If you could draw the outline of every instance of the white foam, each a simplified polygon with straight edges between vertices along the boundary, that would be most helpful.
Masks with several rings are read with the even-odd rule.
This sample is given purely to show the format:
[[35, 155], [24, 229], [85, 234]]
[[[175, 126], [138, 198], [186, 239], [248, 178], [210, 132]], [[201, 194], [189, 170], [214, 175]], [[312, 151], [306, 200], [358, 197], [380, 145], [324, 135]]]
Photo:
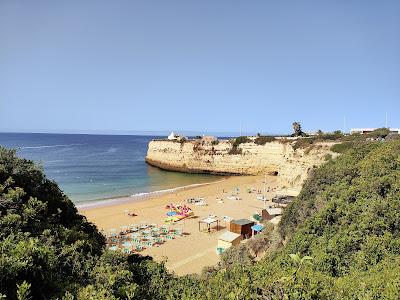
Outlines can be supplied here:
[[160, 195], [172, 193], [179, 191], [184, 190], [195, 187], [208, 185], [224, 181], [223, 179], [218, 181], [211, 182], [205, 183], [193, 184], [179, 187], [161, 190], [149, 192], [145, 192], [134, 194], [130, 196], [117, 198], [105, 199], [93, 201], [84, 202], [75, 204], [78, 209], [86, 209], [90, 208], [110, 206], [118, 204], [121, 204], [134, 201], [138, 201], [148, 199]]

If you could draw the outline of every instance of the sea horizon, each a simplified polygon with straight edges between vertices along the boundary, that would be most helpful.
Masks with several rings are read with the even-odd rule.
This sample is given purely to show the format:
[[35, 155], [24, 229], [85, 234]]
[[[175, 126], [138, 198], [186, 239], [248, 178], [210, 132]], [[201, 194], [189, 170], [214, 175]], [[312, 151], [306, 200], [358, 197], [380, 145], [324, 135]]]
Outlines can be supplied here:
[[221, 131], [215, 131], [205, 132], [190, 130], [177, 130], [173, 129], [173, 130], [138, 131], [122, 130], [99, 130], [101, 131], [93, 130], [57, 130], [53, 131], [49, 130], [36, 130], [30, 131], [20, 130], [22, 131], [14, 130], [0, 130], [0, 134], [39, 134], [84, 135], [106, 135], [129, 136], [143, 136], [156, 137], [160, 138], [162, 137], [166, 137], [173, 131], [181, 135], [189, 137], [204, 136], [202, 135], [210, 136], [214, 136], [220, 138], [229, 138], [236, 137], [241, 135], [246, 136], [254, 136], [258, 133], [263, 135], [280, 136], [285, 136], [289, 134], [287, 133], [257, 132], [253, 131], [234, 132], [234, 131], [227, 132]]

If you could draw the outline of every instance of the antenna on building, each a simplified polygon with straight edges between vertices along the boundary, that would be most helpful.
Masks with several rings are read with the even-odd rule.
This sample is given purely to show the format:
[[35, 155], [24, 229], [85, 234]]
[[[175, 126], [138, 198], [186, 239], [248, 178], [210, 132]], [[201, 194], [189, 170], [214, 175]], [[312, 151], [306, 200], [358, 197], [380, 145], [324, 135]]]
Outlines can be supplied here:
[[242, 120], [240, 123], [240, 136], [242, 136]]
[[347, 132], [346, 131], [346, 116], [344, 116], [343, 121], [343, 133]]

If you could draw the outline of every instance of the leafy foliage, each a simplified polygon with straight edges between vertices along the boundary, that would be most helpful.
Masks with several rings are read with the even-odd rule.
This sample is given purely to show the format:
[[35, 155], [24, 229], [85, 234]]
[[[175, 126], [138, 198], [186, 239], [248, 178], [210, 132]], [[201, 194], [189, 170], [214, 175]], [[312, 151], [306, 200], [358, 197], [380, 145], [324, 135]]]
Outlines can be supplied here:
[[238, 147], [240, 144], [245, 143], [251, 142], [251, 140], [246, 136], [240, 136], [236, 138], [233, 141], [232, 146], [234, 147]]
[[14, 151], [0, 149], [0, 294], [7, 295], [9, 299], [46, 299], [63, 295], [68, 298], [68, 294], [79, 299], [99, 298], [110, 299], [114, 297], [124, 299], [141, 299], [156, 294], [162, 286], [160, 283], [164, 278], [171, 277], [166, 271], [163, 265], [152, 262], [149, 257], [127, 256], [117, 253], [104, 252], [104, 238], [94, 225], [86, 221], [85, 217], [78, 214], [74, 205], [61, 191], [56, 184], [45, 177], [41, 169], [28, 160], [17, 158]]
[[247, 143], [252, 141], [247, 137], [245, 136], [239, 136], [231, 141], [232, 143], [232, 147], [228, 153], [229, 154], [233, 155], [242, 154], [242, 149], [238, 148], [239, 145], [243, 143]]
[[259, 135], [259, 137], [258, 135], [254, 141], [255, 144], [260, 145], [266, 145], [264, 144], [269, 143], [277, 140], [276, 139], [276, 138], [272, 136], [263, 136]]

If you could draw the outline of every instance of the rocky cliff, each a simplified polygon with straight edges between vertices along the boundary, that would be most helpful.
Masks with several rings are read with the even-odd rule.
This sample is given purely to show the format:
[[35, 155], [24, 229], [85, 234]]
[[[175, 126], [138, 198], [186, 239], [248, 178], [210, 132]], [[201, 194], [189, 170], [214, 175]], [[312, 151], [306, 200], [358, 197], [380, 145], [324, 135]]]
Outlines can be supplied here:
[[269, 142], [264, 145], [258, 145], [251, 141], [238, 145], [236, 151], [232, 151], [232, 143], [226, 140], [208, 142], [200, 139], [198, 140], [184, 141], [154, 140], [149, 143], [146, 162], [162, 169], [182, 172], [239, 175], [258, 175], [267, 173], [278, 176], [278, 182], [281, 187], [294, 188], [299, 188], [305, 179], [306, 179], [310, 169], [324, 162], [327, 154], [335, 155], [329, 150], [333, 143], [322, 143], [314, 144], [310, 147], [303, 149], [295, 149], [293, 146], [295, 141], [278, 141]]

